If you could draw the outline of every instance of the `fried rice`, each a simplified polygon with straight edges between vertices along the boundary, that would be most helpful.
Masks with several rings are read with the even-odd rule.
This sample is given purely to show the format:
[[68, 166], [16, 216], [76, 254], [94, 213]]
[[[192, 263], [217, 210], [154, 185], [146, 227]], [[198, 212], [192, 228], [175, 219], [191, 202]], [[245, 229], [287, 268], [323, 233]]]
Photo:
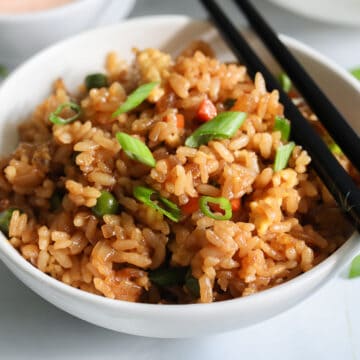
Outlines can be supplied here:
[[[352, 230], [327, 190], [311, 169], [311, 159], [305, 150], [296, 145], [285, 168], [275, 172], [273, 165], [277, 150], [284, 142], [279, 131], [274, 130], [275, 117], [284, 115], [278, 91], [268, 92], [262, 75], [257, 73], [254, 80], [250, 79], [244, 66], [217, 60], [207, 43], [196, 42], [175, 58], [157, 49], [134, 50], [134, 61], [129, 65], [112, 52], [106, 57], [107, 86], [88, 90], [82, 84], [75, 94], [68, 91], [61, 79], [55, 81], [53, 92], [19, 128], [20, 143], [12, 154], [0, 160], [0, 211], [13, 208], [8, 230], [8, 240], [26, 260], [48, 275], [74, 287], [109, 298], [137, 302], [176, 304], [197, 302], [206, 303], [246, 296], [287, 281], [317, 265], [344, 242]], [[196, 148], [185, 146], [185, 140], [201, 123], [198, 117], [199, 105], [209, 100], [220, 114], [229, 108], [229, 98], [231, 110], [245, 112], [248, 116], [235, 135], [227, 139], [214, 139]], [[132, 190], [140, 185], [153, 189], [181, 209], [181, 219], [176, 223], [160, 212], [135, 198]], [[117, 131], [129, 134], [147, 144], [157, 164], [152, 168], [129, 157], [116, 139]], [[201, 196], [224, 197], [234, 203], [231, 219], [219, 220], [205, 215], [197, 204]], [[113, 117], [113, 113], [139, 85], [155, 81], [159, 83], [143, 103], [133, 110]], [[63, 125], [53, 124], [48, 118], [59, 106], [71, 101], [80, 105], [82, 112], [77, 120]], [[119, 210], [113, 214], [96, 215], [93, 210], [103, 190], [110, 191], [119, 204]], [[176, 269], [181, 276], [176, 282], [158, 282], [154, 276]], [[296, 98], [298, 105], [311, 122], [316, 123], [316, 118], [302, 101]], [[354, 171], [343, 154], [337, 154], [347, 171]], [[53, 199], [59, 199], [56, 207]]]

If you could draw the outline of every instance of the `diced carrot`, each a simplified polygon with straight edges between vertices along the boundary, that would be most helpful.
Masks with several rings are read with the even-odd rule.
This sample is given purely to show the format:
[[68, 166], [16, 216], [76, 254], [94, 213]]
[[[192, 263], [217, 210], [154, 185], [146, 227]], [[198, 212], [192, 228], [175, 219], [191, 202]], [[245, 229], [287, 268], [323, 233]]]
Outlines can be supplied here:
[[200, 121], [205, 122], [206, 122], [214, 118], [217, 114], [217, 110], [215, 106], [212, 102], [212, 101], [206, 98], [200, 104], [197, 113], [197, 117]]
[[189, 198], [189, 200], [186, 204], [181, 206], [181, 209], [182, 213], [186, 215], [190, 215], [195, 212], [199, 209], [199, 198]]
[[183, 115], [179, 113], [177, 115], [176, 113], [177, 123], [177, 128], [181, 129], [184, 128], [185, 124], [185, 119]]
[[241, 202], [239, 198], [235, 198], [231, 200], [230, 201], [232, 207], [232, 211], [237, 211], [239, 210], [241, 206]]
[[[180, 128], [184, 128], [185, 124], [185, 119], [183, 115], [179, 113], [177, 115], [176, 113], [177, 127]], [[165, 115], [167, 116], [164, 116], [163, 121], [168, 122], [170, 122], [173, 118], [173, 117], [169, 115]]]

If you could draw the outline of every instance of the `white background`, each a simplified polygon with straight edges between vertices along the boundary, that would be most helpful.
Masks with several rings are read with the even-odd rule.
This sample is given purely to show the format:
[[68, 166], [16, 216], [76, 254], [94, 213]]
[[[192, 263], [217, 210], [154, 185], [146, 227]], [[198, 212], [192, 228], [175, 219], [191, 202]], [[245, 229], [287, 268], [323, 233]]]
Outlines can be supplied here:
[[[277, 317], [249, 328], [205, 338], [178, 340], [163, 340], [130, 336], [102, 329], [78, 320], [47, 303], [24, 286], [0, 262], [0, 359], [128, 359], [135, 360], [156, 359], [163, 360], [194, 359], [199, 360], [246, 359], [309, 360], [316, 359], [337, 360], [360, 359], [360, 279], [350, 280], [346, 279], [346, 270], [319, 291], [300, 305]], [[348, 68], [360, 65], [360, 28], [344, 27], [314, 22], [287, 12], [263, 0], [253, 0], [277, 31], [290, 35], [308, 44]], [[154, 14], [184, 14], [199, 18], [205, 17], [205, 13], [195, 0], [139, 0], [131, 16]], [[227, 8], [231, 8], [230, 0], [221, 1]]]

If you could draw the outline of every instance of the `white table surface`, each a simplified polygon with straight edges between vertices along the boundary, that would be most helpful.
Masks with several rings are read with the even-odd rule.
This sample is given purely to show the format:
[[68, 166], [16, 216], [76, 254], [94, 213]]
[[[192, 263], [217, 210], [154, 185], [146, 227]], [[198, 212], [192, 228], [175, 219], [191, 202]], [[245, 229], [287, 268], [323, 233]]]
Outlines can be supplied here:
[[[163, 360], [198, 359], [245, 359], [309, 360], [316, 359], [337, 360], [360, 359], [360, 279], [346, 280], [346, 270], [311, 297], [291, 310], [261, 324], [229, 333], [204, 338], [173, 340], [166, 340], [136, 337], [102, 329], [77, 319], [59, 310], [42, 299], [24, 286], [0, 263], [0, 360], [25, 359], [126, 359], [136, 360], [155, 359]], [[320, 23], [305, 19], [280, 9], [264, 0], [253, 0], [278, 31], [292, 36], [314, 47], [346, 68], [360, 65], [360, 28], [349, 28]], [[139, 0], [131, 16], [178, 13], [200, 18], [206, 16], [195, 0]], [[230, 9], [230, 1], [226, 0], [222, 3]]]

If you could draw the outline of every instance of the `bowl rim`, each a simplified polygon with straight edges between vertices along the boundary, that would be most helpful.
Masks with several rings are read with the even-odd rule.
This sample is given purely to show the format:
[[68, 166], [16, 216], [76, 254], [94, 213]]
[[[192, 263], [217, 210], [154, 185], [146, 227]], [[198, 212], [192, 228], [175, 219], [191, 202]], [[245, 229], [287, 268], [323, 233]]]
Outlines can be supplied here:
[[[311, 21], [319, 22], [320, 24], [331, 25], [338, 25], [357, 29], [360, 25], [359, 19], [356, 13], [348, 13], [347, 16], [343, 16], [339, 17], [336, 12], [336, 7], [331, 14], [324, 15], [324, 13], [319, 11], [315, 11], [310, 5], [310, 8], [308, 7], [299, 6], [299, 2], [293, 2], [281, 0], [268, 0], [275, 5], [295, 15], [303, 17]], [[347, 5], [342, 4], [343, 7]], [[353, 17], [349, 17], [350, 14]]]
[[[198, 313], [206, 314], [215, 311], [222, 313], [245, 307], [252, 303], [262, 303], [268, 297], [279, 296], [280, 291], [284, 293], [290, 289], [299, 287], [312, 277], [314, 273], [323, 271], [329, 266], [334, 266], [333, 272], [337, 271], [344, 263], [349, 261], [346, 253], [360, 250], [360, 238], [359, 233], [355, 231], [346, 241], [346, 242], [327, 258], [310, 270], [286, 282], [254, 294], [248, 297], [244, 297], [206, 304], [183, 304], [179, 305], [161, 304], [136, 303], [108, 298], [90, 293], [68, 285], [44, 273], [23, 258], [2, 233], [0, 233], [0, 257], [7, 266], [9, 262], [13, 265], [29, 275], [36, 281], [57, 291], [86, 302], [118, 310], [124, 310], [130, 315], [145, 311], [156, 313], [156, 316], [185, 315], [193, 309]], [[195, 20], [189, 17], [180, 15], [157, 15], [136, 17], [126, 21], [97, 29], [90, 30], [56, 43], [33, 56], [13, 72], [4, 82], [0, 88], [0, 97], [6, 89], [6, 85], [19, 73], [23, 72], [40, 58], [49, 53], [53, 52], [70, 42], [77, 41], [83, 37], [90, 36], [99, 31], [109, 31], [128, 24], [136, 25], [151, 24], [162, 22], [167, 24], [176, 22], [181, 24], [196, 23], [210, 23], [203, 20]], [[301, 42], [285, 35], [280, 35], [281, 39], [291, 48], [318, 60], [325, 67], [336, 73], [360, 94], [360, 84], [347, 72], [333, 61]]]
[[[71, 2], [56, 6], [39, 10], [25, 12], [13, 13], [0, 13], [0, 23], [25, 22], [33, 22], [40, 21], [46, 18], [50, 20], [59, 16], [63, 16], [69, 11], [77, 11], [81, 9], [85, 5], [92, 2], [101, 4], [103, 0], [72, 0]], [[103, 3], [104, 7], [106, 4], [112, 0], [107, 0]]]

